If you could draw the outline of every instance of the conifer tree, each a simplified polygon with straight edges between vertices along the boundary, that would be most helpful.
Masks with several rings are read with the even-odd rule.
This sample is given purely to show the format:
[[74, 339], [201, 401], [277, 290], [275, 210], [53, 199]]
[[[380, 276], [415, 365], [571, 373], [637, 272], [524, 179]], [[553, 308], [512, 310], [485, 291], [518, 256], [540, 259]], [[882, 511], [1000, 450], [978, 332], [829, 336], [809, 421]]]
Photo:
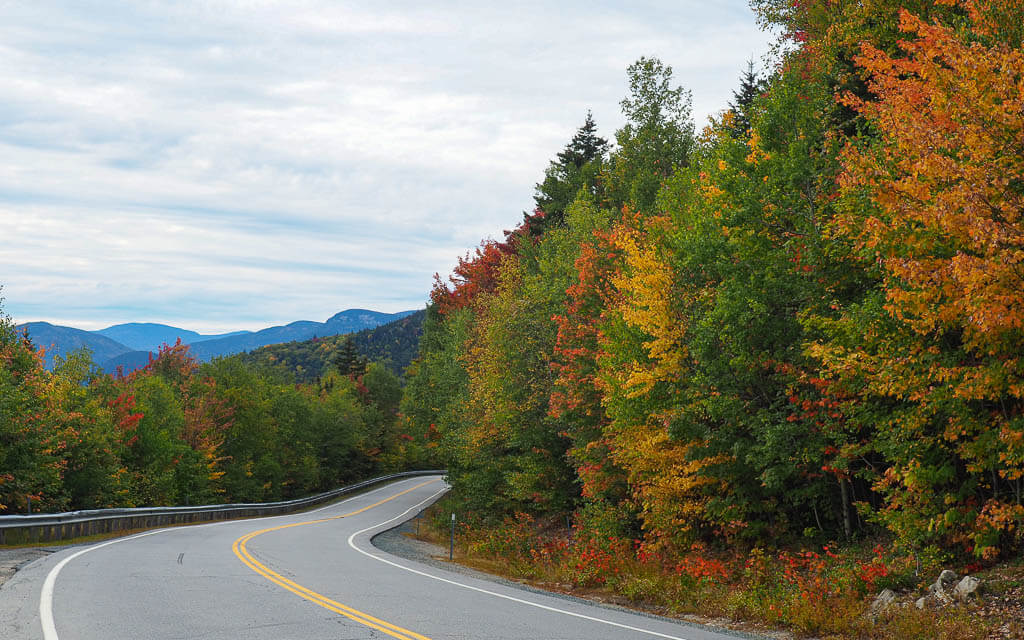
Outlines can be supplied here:
[[579, 128], [571, 140], [549, 165], [545, 173], [544, 181], [536, 185], [534, 198], [538, 209], [543, 215], [526, 215], [526, 221], [531, 235], [538, 235], [546, 229], [564, 225], [565, 208], [573, 201], [581, 188], [595, 189], [596, 185], [597, 170], [609, 147], [608, 141], [597, 135], [597, 128], [589, 109], [584, 124]]
[[574, 166], [578, 169], [588, 162], [604, 154], [608, 148], [608, 141], [596, 134], [597, 129], [591, 112], [588, 110], [584, 124], [580, 127], [566, 148], [557, 155], [560, 165], [566, 167]]
[[747, 68], [741, 76], [739, 89], [733, 92], [733, 101], [729, 102], [730, 111], [734, 115], [731, 129], [735, 138], [742, 139], [748, 138], [751, 130], [751, 109], [754, 102], [765, 90], [765, 79], [759, 77], [754, 70], [754, 64], [752, 59], [747, 62]]
[[359, 354], [351, 337], [347, 335], [340, 347], [338, 352], [334, 360], [335, 365], [341, 375], [354, 376], [360, 376], [365, 373], [367, 365], [366, 359]]

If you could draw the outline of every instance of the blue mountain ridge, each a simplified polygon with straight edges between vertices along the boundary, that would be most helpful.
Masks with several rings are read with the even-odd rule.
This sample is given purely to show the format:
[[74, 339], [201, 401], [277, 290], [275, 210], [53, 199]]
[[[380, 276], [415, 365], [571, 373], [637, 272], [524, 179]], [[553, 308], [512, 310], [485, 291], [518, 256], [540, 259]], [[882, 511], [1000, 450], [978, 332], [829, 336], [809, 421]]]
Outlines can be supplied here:
[[132, 350], [130, 348], [112, 339], [97, 333], [53, 324], [46, 322], [31, 322], [16, 326], [19, 331], [27, 331], [34, 345], [45, 349], [44, 367], [52, 370], [56, 356], [65, 357], [69, 353], [85, 347], [90, 349], [95, 362], [100, 363]]
[[[55, 355], [62, 355], [87, 346], [92, 352], [94, 361], [105, 371], [112, 373], [120, 367], [126, 373], [145, 365], [162, 344], [172, 344], [180, 337], [183, 343], [189, 344], [192, 355], [202, 362], [272, 344], [355, 332], [363, 329], [372, 328], [406, 317], [416, 311], [404, 311], [391, 314], [362, 309], [350, 309], [336, 314], [324, 322], [298, 321], [253, 332], [243, 331], [210, 336], [179, 328], [153, 323], [129, 323], [110, 327], [97, 331], [88, 331], [41, 322], [34, 322], [17, 325], [19, 330], [25, 329], [36, 345], [46, 348], [46, 367], [52, 369]], [[111, 336], [118, 336], [129, 342], [116, 341]], [[143, 345], [141, 349], [131, 345]]]
[[203, 335], [194, 331], [156, 323], [124, 323], [93, 332], [109, 338], [133, 350], [156, 351], [162, 344], [174, 344], [179, 337], [183, 343], [192, 344], [206, 340], [217, 339], [252, 332], [246, 331], [238, 331], [214, 335]]
[[368, 328], [373, 328], [410, 315], [416, 311], [407, 311], [391, 314], [361, 309], [351, 309], [336, 314], [323, 323], [307, 321], [297, 321], [287, 325], [268, 328], [253, 333], [205, 341], [192, 345], [192, 354], [201, 361], [207, 361], [215, 357], [251, 350], [263, 346], [285, 342], [308, 340], [316, 336], [327, 336], [351, 333]]

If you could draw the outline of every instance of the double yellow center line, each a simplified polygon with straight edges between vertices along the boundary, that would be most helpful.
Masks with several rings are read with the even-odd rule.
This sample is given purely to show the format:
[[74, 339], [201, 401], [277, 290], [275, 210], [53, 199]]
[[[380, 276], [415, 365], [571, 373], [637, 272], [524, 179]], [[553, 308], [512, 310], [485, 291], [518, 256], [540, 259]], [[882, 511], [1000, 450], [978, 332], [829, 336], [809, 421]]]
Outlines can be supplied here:
[[232, 548], [236, 556], [250, 568], [270, 581], [303, 598], [364, 625], [377, 630], [389, 636], [405, 640], [431, 640], [427, 637], [392, 624], [342, 604], [292, 581], [277, 573], [255, 559], [246, 548], [246, 544], [255, 537], [269, 532], [301, 526], [325, 522], [357, 515], [436, 481], [431, 479], [375, 503], [351, 512], [336, 516], [267, 528], [247, 534], [234, 541]]

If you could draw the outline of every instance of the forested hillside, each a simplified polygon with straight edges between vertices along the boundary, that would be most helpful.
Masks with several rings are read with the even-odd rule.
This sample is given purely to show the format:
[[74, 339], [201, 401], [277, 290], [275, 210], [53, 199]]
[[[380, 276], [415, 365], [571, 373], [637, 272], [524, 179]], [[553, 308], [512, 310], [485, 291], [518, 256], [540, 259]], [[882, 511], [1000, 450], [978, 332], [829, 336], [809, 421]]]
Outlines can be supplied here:
[[[920, 557], [964, 557], [984, 562], [1018, 553], [1024, 541], [1024, 269], [1024, 5], [1006, 0], [840, 2], [755, 0], [764, 24], [785, 34], [769, 70], [742, 74], [729, 107], [705, 126], [691, 122], [689, 92], [678, 86], [668, 64], [643, 57], [628, 69], [629, 93], [621, 104], [626, 124], [606, 143], [589, 117], [537, 184], [536, 210], [502, 240], [484, 242], [434, 287], [417, 364], [402, 409], [417, 433], [436, 436], [462, 512], [492, 524], [506, 517], [562, 519], [571, 513], [577, 546], [595, 539], [595, 554], [654, 553], [671, 567], [695, 545], [744, 549], [856, 539], [888, 533], [896, 547]], [[526, 562], [554, 562], [546, 546]]]
[[380, 362], [391, 368], [394, 373], [401, 375], [417, 356], [420, 338], [426, 313], [423, 309], [407, 316], [372, 329], [364, 329], [350, 335], [359, 354], [373, 362]]
[[293, 498], [332, 488], [383, 471], [418, 466], [424, 448], [400, 432], [397, 413], [402, 391], [399, 379], [386, 366], [371, 364], [347, 375], [329, 367], [314, 384], [297, 384], [293, 376], [276, 368], [243, 363], [237, 358], [223, 358], [199, 365], [184, 344], [166, 347], [145, 367], [123, 377], [100, 373], [85, 350], [57, 360], [52, 372], [43, 368], [43, 352], [0, 314], [0, 513], [25, 513], [30, 506], [36, 511], [110, 507], [264, 501]]
[[313, 338], [305, 341], [297, 341], [265, 346], [233, 357], [246, 364], [280, 368], [288, 375], [294, 375], [297, 381], [305, 383], [314, 382], [331, 371], [345, 342], [350, 340], [357, 354], [369, 362], [379, 363], [400, 377], [416, 356], [425, 313], [421, 310], [378, 327], [361, 330], [351, 334]]
[[215, 357], [229, 355], [258, 348], [266, 345], [308, 340], [315, 337], [341, 335], [376, 327], [411, 315], [414, 311], [406, 311], [395, 313], [385, 313], [361, 309], [349, 309], [336, 314], [324, 322], [299, 321], [254, 332], [248, 332], [217, 339], [199, 342], [192, 345], [192, 351], [202, 363]]

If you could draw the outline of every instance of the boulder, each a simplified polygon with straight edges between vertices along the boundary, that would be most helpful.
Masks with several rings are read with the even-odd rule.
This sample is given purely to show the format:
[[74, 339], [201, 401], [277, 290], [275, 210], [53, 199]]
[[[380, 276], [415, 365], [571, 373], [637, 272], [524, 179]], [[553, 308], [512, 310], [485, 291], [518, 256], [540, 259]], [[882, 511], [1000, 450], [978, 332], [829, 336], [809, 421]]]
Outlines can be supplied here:
[[890, 589], [884, 589], [875, 598], [870, 608], [870, 613], [872, 616], [876, 616], [891, 606], [896, 601], [897, 595]]
[[934, 583], [929, 586], [928, 591], [928, 595], [932, 597], [938, 606], [944, 606], [952, 603], [953, 599], [947, 590], [956, 582], [958, 575], [954, 572], [948, 569], [942, 571]]
[[981, 586], [981, 580], [969, 575], [963, 578], [956, 586], [953, 591], [953, 596], [960, 602], [965, 603], [972, 599], [976, 598], [980, 595], [979, 590]]

